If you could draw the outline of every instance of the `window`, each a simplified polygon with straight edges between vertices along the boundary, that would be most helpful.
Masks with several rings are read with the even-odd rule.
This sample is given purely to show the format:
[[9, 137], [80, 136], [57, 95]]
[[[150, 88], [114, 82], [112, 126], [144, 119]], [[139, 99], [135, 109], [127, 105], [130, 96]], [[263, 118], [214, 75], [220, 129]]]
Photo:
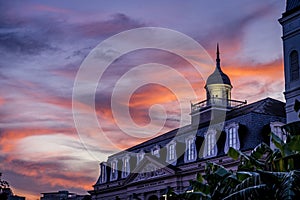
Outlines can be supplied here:
[[166, 162], [167, 162], [174, 165], [174, 163], [175, 165], [177, 161], [176, 152], [176, 143], [175, 141], [171, 141], [167, 146], [167, 153]]
[[291, 81], [294, 81], [299, 79], [299, 61], [298, 52], [295, 50], [293, 50], [290, 55], [290, 77]]
[[101, 163], [100, 166], [100, 171], [101, 169], [100, 176], [100, 183], [105, 183], [106, 181], [106, 176], [107, 178], [106, 173], [106, 164], [105, 163]]
[[123, 165], [122, 174], [122, 178], [124, 178], [128, 176], [130, 172], [130, 165], [129, 161], [130, 157], [128, 155], [124, 157], [123, 160]]
[[141, 151], [137, 154], [137, 163], [138, 165], [140, 161], [143, 160], [145, 152], [143, 150]]
[[175, 158], [175, 145], [174, 144], [170, 144], [169, 147], [169, 154], [168, 159], [170, 160], [174, 160]]
[[117, 160], [115, 160], [111, 162], [111, 176], [110, 180], [112, 181], [117, 179], [118, 177], [117, 164]]
[[216, 130], [209, 130], [206, 135], [205, 138], [205, 146], [204, 157], [211, 157], [216, 155], [217, 154], [216, 137]]
[[186, 141], [186, 145], [185, 160], [186, 162], [193, 161], [196, 159], [196, 152], [195, 139], [193, 136], [192, 138], [188, 138]]
[[[285, 142], [286, 142], [286, 136], [283, 131], [281, 127], [284, 125], [283, 123], [279, 122], [271, 122], [270, 124], [271, 132], [275, 134], [277, 136], [282, 140]], [[270, 146], [272, 150], [276, 149], [277, 147], [275, 145], [272, 141], [271, 136], [270, 138]]]
[[152, 150], [152, 155], [153, 155], [159, 158], [160, 156], [160, 150], [159, 146], [155, 146]]
[[215, 148], [214, 150], [215, 142], [215, 138], [213, 134], [208, 134], [207, 139], [207, 156], [210, 156], [215, 154]]
[[239, 127], [239, 124], [237, 123], [233, 123], [231, 124], [225, 128], [226, 136], [226, 141], [224, 149], [225, 154], [226, 153], [228, 152], [230, 147], [231, 147], [238, 150], [240, 149], [240, 144], [238, 131]]

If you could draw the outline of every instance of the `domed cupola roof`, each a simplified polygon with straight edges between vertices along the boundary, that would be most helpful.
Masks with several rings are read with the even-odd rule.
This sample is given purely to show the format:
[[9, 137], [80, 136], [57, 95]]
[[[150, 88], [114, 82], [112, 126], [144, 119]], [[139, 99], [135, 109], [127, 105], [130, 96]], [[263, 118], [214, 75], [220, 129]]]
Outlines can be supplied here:
[[215, 70], [208, 78], [206, 82], [206, 87], [207, 85], [216, 84], [226, 84], [232, 86], [229, 78], [222, 70], [220, 66], [219, 48], [219, 47], [218, 43], [217, 45], [217, 51], [216, 66]]

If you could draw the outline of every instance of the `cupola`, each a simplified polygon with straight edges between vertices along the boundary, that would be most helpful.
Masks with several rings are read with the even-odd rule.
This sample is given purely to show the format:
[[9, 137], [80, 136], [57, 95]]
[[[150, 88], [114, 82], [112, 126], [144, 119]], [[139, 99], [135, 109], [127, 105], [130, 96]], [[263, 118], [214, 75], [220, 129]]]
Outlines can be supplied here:
[[231, 82], [228, 76], [222, 71], [220, 63], [220, 57], [219, 46], [217, 43], [217, 51], [216, 66], [214, 71], [208, 78], [205, 86], [208, 103], [208, 104], [217, 105], [222, 105], [227, 106], [228, 104], [228, 100], [232, 99], [231, 98], [231, 91], [232, 87]]

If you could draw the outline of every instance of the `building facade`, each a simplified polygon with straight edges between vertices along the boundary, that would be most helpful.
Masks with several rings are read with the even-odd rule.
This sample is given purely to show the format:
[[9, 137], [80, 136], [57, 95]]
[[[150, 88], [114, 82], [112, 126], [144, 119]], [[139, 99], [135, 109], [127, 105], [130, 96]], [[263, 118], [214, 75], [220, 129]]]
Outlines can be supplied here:
[[55, 192], [41, 193], [42, 195], [41, 200], [84, 200], [87, 195], [86, 196], [84, 195], [80, 195], [73, 193], [69, 193], [71, 192], [63, 190], [61, 191]]
[[195, 179], [195, 175], [199, 172], [204, 172], [205, 163], [209, 161], [220, 164], [229, 169], [235, 169], [239, 162], [230, 158], [226, 155], [230, 147], [246, 152], [251, 150], [256, 146], [262, 142], [269, 143], [273, 149], [275, 147], [270, 141], [269, 133], [272, 131], [280, 137], [284, 137], [280, 127], [286, 123], [285, 106], [283, 102], [269, 98], [264, 99], [248, 105], [243, 101], [231, 100], [231, 95], [232, 85], [230, 79], [221, 69], [219, 50], [219, 46], [217, 46], [216, 66], [214, 71], [208, 78], [205, 85], [206, 93], [206, 100], [191, 104], [191, 124], [171, 131], [132, 147], [126, 150], [110, 156], [106, 162], [100, 163], [100, 175], [95, 185], [93, 190], [89, 192], [94, 200], [136, 199], [149, 200], [153, 200], [160, 199], [165, 193], [167, 187], [171, 187], [176, 192], [184, 192], [189, 186], [189, 181]]
[[298, 120], [297, 114], [294, 110], [294, 106], [296, 98], [300, 102], [300, 69], [299, 65], [300, 43], [300, 0], [287, 0], [286, 11], [282, 14], [282, 18], [278, 20], [282, 26], [283, 30], [283, 34], [282, 38], [283, 42], [284, 64], [285, 84], [285, 89], [284, 96], [285, 94], [286, 104], [287, 122], [294, 122]]

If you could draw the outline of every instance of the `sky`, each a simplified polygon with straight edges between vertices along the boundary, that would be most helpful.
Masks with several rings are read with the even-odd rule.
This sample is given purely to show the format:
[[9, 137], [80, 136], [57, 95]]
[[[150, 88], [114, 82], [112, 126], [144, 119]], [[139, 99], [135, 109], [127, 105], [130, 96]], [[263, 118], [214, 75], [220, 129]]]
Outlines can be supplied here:
[[[127, 1], [77, 0], [30, 0], [26, 1], [16, 0], [8, 1], [0, 0], [0, 170], [3, 174], [3, 178], [9, 182], [15, 194], [25, 196], [30, 200], [39, 199], [40, 193], [66, 189], [84, 195], [97, 181], [99, 174], [99, 162], [104, 161], [110, 155], [170, 130], [189, 123], [190, 101], [205, 100], [205, 81], [208, 75], [214, 71], [216, 44], [220, 45], [222, 70], [230, 77], [233, 86], [232, 99], [246, 100], [250, 103], [268, 97], [283, 101], [284, 82], [282, 54], [281, 27], [278, 21], [285, 8], [285, 2], [276, 0], [201, 0], [181, 1], [177, 0], [153, 1], [131, 0]], [[91, 54], [105, 41], [125, 31], [132, 30], [139, 30], [144, 27], [159, 27], [174, 33], [181, 33], [199, 43], [202, 49], [199, 53], [185, 47], [185, 43], [168, 36], [164, 41], [174, 41], [175, 47], [194, 59], [201, 73], [189, 62], [175, 53], [153, 48], [146, 48], [127, 52], [111, 62], [107, 68], [99, 64], [96, 69], [85, 76], [86, 85], [78, 86], [82, 91], [80, 100], [73, 97], [80, 70], [92, 58]], [[152, 41], [143, 34], [138, 34], [132, 42], [126, 36], [118, 42], [120, 48], [126, 48]], [[98, 77], [95, 89], [91, 93], [91, 77], [98, 76], [97, 69], [103, 69], [102, 76]], [[103, 50], [109, 60], [114, 53], [105, 48]], [[92, 115], [96, 117], [97, 125], [88, 118]], [[90, 94], [92, 102], [87, 100]], [[155, 37], [165, 36], [159, 34]]]

